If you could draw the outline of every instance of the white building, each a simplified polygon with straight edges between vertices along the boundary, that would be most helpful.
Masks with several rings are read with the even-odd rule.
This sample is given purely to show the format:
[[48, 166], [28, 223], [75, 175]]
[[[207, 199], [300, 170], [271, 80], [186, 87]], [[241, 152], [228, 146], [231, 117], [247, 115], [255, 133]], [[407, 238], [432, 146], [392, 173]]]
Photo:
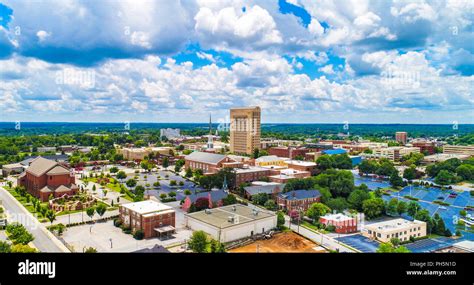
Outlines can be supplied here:
[[187, 227], [194, 231], [202, 230], [208, 234], [214, 239], [224, 242], [228, 242], [267, 232], [277, 226], [277, 214], [262, 210], [257, 210], [247, 206], [235, 204], [187, 214], [185, 214], [185, 222]]
[[365, 225], [365, 230], [363, 233], [370, 238], [376, 239], [382, 242], [389, 242], [393, 238], [397, 238], [403, 242], [408, 241], [411, 237], [418, 238], [423, 237], [427, 235], [427, 226], [426, 222], [416, 220], [412, 221], [400, 218]]
[[160, 138], [162, 137], [166, 137], [168, 140], [173, 139], [179, 138], [181, 137], [180, 130], [181, 129], [177, 129], [168, 128], [164, 129], [160, 129]]

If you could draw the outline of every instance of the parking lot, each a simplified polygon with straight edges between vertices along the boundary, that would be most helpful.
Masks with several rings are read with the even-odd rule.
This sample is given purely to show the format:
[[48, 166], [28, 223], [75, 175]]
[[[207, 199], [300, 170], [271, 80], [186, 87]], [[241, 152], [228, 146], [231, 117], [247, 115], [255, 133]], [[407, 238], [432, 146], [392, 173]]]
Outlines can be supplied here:
[[350, 235], [342, 237], [336, 238], [335, 239], [339, 241], [364, 253], [371, 253], [376, 252], [377, 248], [379, 247], [379, 243], [376, 241], [370, 240], [370, 239], [359, 234], [354, 234], [356, 235]]

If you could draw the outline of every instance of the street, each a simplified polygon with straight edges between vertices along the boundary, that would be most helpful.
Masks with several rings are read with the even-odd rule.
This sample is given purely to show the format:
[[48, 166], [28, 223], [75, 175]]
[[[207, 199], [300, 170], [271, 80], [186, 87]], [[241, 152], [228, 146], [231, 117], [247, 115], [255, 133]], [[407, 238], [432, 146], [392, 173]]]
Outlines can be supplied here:
[[35, 237], [33, 244], [42, 252], [70, 252], [64, 244], [60, 241], [50, 232], [46, 228], [46, 227], [42, 224], [18, 202], [9, 192], [2, 187], [0, 187], [0, 199], [6, 211], [8, 211], [9, 217], [9, 223], [14, 222], [18, 222], [24, 225], [29, 232]]
[[327, 235], [319, 233], [309, 230], [302, 226], [298, 226], [297, 224], [289, 223], [290, 219], [289, 216], [285, 216], [286, 223], [284, 224], [286, 225], [290, 224], [290, 229], [319, 244], [329, 249], [334, 250], [339, 250], [339, 252], [355, 253], [355, 251], [343, 245], [339, 242], [335, 240], [331, 237]]

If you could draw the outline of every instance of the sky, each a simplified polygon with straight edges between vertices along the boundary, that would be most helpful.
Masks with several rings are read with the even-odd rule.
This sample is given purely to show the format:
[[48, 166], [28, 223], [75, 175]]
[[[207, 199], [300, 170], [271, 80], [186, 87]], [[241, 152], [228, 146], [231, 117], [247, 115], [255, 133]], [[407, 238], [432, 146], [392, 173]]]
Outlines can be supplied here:
[[474, 123], [474, 0], [403, 1], [397, 0], [285, 0], [183, 0], [177, 1], [153, 0], [46, 0], [0, 0], [0, 121], [137, 122], [206, 122], [211, 112], [214, 121], [226, 121], [231, 107], [258, 106], [262, 107], [262, 121], [268, 123]]

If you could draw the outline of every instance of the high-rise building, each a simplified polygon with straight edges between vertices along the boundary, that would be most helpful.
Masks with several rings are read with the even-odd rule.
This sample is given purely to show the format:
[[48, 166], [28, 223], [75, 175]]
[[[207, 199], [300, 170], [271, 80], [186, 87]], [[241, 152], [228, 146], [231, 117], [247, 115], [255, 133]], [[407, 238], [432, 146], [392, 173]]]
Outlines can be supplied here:
[[399, 142], [401, 144], [405, 145], [407, 142], [407, 132], [396, 132], [395, 138], [397, 142]]
[[230, 109], [230, 151], [233, 153], [239, 153], [252, 154], [255, 148], [261, 149], [260, 148], [261, 120], [261, 111], [260, 107], [245, 107], [241, 108], [234, 108]]

